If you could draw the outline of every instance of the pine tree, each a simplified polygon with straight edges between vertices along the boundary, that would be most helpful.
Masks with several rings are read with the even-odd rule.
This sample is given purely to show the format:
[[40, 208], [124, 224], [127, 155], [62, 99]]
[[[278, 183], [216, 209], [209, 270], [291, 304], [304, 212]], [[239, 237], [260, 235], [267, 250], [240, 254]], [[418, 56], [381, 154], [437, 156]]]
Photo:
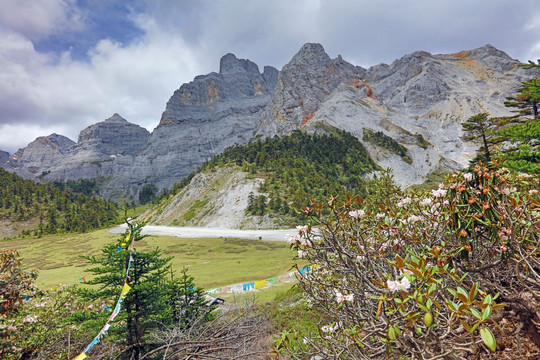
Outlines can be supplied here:
[[173, 281], [168, 301], [171, 309], [171, 319], [175, 327], [184, 330], [192, 327], [197, 323], [201, 324], [211, 319], [213, 307], [208, 307], [208, 301], [205, 297], [203, 289], [195, 286], [194, 278], [187, 273], [187, 268], [183, 267], [181, 278]]
[[146, 236], [141, 235], [142, 224], [128, 222], [128, 230], [117, 242], [106, 246], [99, 257], [89, 256], [85, 258], [95, 267], [88, 269], [95, 277], [86, 283], [90, 285], [98, 285], [99, 289], [81, 289], [81, 295], [89, 299], [101, 299], [113, 301], [118, 297], [126, 281], [126, 272], [128, 273], [127, 282], [131, 289], [126, 295], [122, 303], [122, 309], [117, 318], [111, 326], [111, 334], [125, 339], [124, 343], [127, 347], [128, 358], [137, 360], [149, 346], [145, 337], [151, 330], [163, 325], [169, 325], [171, 321], [169, 302], [172, 285], [168, 278], [171, 268], [169, 263], [172, 258], [162, 258], [159, 248], [149, 252], [137, 251], [128, 247], [131, 241], [137, 242]]
[[489, 113], [481, 113], [471, 117], [461, 124], [465, 134], [462, 139], [470, 141], [473, 140], [480, 140], [482, 144], [479, 150], [479, 153], [476, 158], [471, 161], [472, 164], [482, 161], [486, 163], [491, 162], [492, 158], [490, 149], [490, 145], [494, 136], [492, 132], [495, 127], [495, 119], [488, 119]]

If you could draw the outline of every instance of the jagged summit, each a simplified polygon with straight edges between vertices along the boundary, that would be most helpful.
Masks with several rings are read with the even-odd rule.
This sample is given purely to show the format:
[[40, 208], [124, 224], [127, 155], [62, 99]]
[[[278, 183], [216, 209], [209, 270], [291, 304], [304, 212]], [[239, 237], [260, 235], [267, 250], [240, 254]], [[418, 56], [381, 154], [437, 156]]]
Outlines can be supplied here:
[[122, 117], [122, 116], [117, 113], [114, 113], [111, 117], [105, 120], [107, 122], [118, 122], [127, 123], [128, 121]]
[[221, 58], [220, 62], [220, 66], [219, 73], [222, 74], [232, 73], [240, 71], [246, 71], [250, 72], [259, 73], [259, 69], [257, 65], [253, 62], [247, 59], [238, 59], [234, 54], [228, 53]]
[[288, 64], [295, 65], [302, 63], [307, 65], [311, 64], [315, 64], [326, 63], [331, 60], [330, 56], [326, 53], [324, 48], [321, 44], [317, 43], [305, 43], [300, 49], [293, 57]]
[[69, 150], [73, 154], [78, 154], [79, 156], [83, 153], [98, 157], [119, 154], [123, 155], [136, 153], [145, 147], [150, 134], [147, 130], [135, 124], [129, 122], [118, 114], [116, 112], [113, 116], [101, 122], [89, 126], [80, 132], [77, 145]]

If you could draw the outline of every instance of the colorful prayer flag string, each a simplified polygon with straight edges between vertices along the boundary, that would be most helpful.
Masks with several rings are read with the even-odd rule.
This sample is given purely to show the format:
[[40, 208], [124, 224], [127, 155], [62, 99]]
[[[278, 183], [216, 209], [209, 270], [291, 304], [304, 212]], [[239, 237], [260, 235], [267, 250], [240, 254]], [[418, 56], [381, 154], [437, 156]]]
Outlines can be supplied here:
[[[128, 264], [126, 268], [124, 285], [121, 292], [114, 309], [106, 323], [100, 331], [88, 346], [76, 357], [72, 360], [81, 360], [86, 359], [88, 352], [96, 345], [97, 345], [106, 334], [110, 327], [110, 324], [119, 313], [121, 309], [121, 305], [124, 299], [131, 288], [128, 283], [129, 273], [131, 266], [134, 261], [133, 255], [134, 249], [135, 234], [130, 225], [130, 230], [126, 236], [124, 242], [120, 248], [116, 253], [124, 249], [124, 245], [127, 245], [131, 236], [131, 241], [130, 245], [131, 249], [129, 256], [129, 260]], [[114, 256], [114, 254], [110, 257]]]

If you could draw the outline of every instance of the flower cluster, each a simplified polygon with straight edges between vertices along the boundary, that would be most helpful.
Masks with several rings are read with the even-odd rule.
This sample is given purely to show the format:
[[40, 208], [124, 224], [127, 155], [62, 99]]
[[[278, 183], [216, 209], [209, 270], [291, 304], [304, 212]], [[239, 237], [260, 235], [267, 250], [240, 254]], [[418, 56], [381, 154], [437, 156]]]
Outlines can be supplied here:
[[411, 285], [410, 280], [406, 277], [408, 276], [404, 276], [400, 281], [397, 281], [387, 280], [387, 285], [388, 289], [390, 292], [399, 291], [405, 291], [409, 289]]

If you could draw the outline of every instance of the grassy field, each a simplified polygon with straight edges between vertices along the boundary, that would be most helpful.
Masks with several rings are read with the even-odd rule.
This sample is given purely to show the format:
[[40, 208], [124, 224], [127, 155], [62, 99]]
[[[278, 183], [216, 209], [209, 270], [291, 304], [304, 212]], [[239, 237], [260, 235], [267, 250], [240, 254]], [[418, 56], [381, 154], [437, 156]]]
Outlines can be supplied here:
[[[185, 239], [174, 237], [162, 237], [150, 236], [136, 243], [136, 250], [145, 251], [159, 247], [165, 257], [174, 257], [171, 261], [174, 270], [178, 273], [185, 266], [189, 268], [189, 274], [194, 276], [196, 285], [207, 289], [244, 282], [261, 280], [288, 272], [293, 262], [294, 253], [289, 248], [288, 243], [235, 239], [214, 238], [204, 239]], [[36, 282], [38, 286], [45, 289], [52, 288], [60, 283], [76, 282], [80, 277], [89, 275], [84, 271], [88, 264], [82, 255], [98, 255], [104, 245], [115, 241], [119, 235], [109, 233], [106, 229], [83, 234], [75, 234], [48, 236], [38, 239], [20, 239], [0, 241], [0, 249], [17, 249], [21, 255], [24, 269], [39, 269], [39, 276]]]

